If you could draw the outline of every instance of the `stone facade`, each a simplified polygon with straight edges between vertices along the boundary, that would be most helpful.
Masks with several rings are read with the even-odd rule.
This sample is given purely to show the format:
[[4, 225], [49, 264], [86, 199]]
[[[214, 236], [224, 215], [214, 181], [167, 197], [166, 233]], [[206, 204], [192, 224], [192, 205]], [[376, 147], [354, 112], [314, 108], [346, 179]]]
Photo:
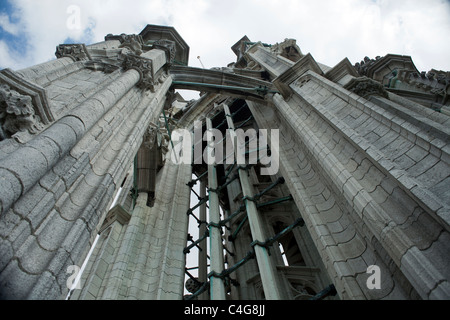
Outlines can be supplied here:
[[[244, 37], [231, 47], [238, 59], [226, 67], [207, 70], [188, 67], [189, 47], [174, 28], [149, 25], [138, 35], [107, 35], [104, 42], [90, 45], [78, 44], [57, 46], [56, 59], [18, 72], [8, 69], [0, 71], [0, 299], [65, 299], [70, 290], [71, 266], [82, 266], [94, 241], [95, 245], [82, 275], [80, 287], [70, 292], [70, 299], [450, 299], [450, 254], [449, 85], [449, 73], [435, 70], [419, 74], [410, 57], [389, 55], [353, 65], [347, 58], [332, 68], [316, 61], [311, 54], [304, 54], [293, 38], [271, 46]], [[235, 160], [205, 164], [194, 150], [207, 151], [214, 146], [196, 134], [215, 127], [225, 138], [236, 137], [239, 129], [246, 130], [247, 159], [256, 151], [260, 156], [257, 163], [240, 164]], [[184, 154], [171, 134], [181, 128], [190, 133], [194, 155], [189, 163], [177, 162]], [[187, 102], [174, 92], [177, 88], [202, 91], [200, 99]], [[187, 256], [198, 250], [198, 277], [185, 270]], [[370, 287], [372, 266], [377, 267], [379, 288]], [[195, 237], [188, 233], [188, 223], [194, 219], [200, 227]], [[262, 172], [276, 161], [280, 170], [267, 176]], [[192, 188], [198, 183], [201, 189], [196, 202]], [[185, 279], [191, 294], [184, 294]], [[231, 149], [238, 151], [235, 139]]]

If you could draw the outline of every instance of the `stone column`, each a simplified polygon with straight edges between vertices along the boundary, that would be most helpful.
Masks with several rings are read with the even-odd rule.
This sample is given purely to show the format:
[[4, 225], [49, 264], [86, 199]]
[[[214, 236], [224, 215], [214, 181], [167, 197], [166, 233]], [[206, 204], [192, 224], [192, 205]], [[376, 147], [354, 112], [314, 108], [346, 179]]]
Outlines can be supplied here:
[[133, 87], [139, 82], [140, 76], [136, 70], [130, 69], [107, 87], [100, 91], [91, 98], [87, 100], [69, 114], [59, 120], [49, 128], [34, 139], [8, 156], [0, 165], [0, 175], [5, 178], [0, 180], [0, 214], [4, 214], [19, 197], [29, 191], [45, 173], [55, 166], [59, 159], [66, 155], [93, 125]]

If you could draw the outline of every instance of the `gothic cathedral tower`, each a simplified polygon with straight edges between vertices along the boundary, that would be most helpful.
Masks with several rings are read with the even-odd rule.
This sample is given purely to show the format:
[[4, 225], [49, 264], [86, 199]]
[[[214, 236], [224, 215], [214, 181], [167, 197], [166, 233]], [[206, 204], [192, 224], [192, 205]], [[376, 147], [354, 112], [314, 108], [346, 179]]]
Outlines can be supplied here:
[[[203, 300], [248, 299], [450, 299], [450, 128], [450, 73], [440, 71], [418, 72], [410, 57], [391, 54], [352, 65], [346, 58], [332, 68], [316, 61], [311, 54], [304, 54], [293, 38], [272, 45], [251, 41], [245, 36], [231, 47], [238, 59], [226, 67], [211, 70], [188, 67], [189, 47], [173, 27], [149, 25], [138, 35], [106, 35], [104, 43], [58, 45], [55, 60], [17, 71], [5, 69], [0, 74], [0, 299], [199, 299]], [[201, 91], [199, 100], [185, 101], [177, 90], [183, 89]]]

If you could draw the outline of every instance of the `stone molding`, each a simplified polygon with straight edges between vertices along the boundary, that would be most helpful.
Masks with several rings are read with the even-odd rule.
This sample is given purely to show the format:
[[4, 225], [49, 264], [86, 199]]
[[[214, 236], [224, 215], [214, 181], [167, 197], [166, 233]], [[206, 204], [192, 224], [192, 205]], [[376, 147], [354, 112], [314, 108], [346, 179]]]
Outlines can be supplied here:
[[109, 74], [121, 68], [119, 66], [101, 61], [96, 60], [92, 60], [84, 63], [84, 67], [91, 70], [96, 71], [101, 71], [107, 74]]
[[[249, 100], [259, 100], [264, 99], [265, 95], [264, 91], [270, 91], [274, 89], [272, 83], [266, 81], [221, 70], [212, 70], [189, 67], [172, 65], [170, 69], [170, 74], [173, 79], [173, 89], [191, 89], [206, 92], [212, 92], [216, 93], [221, 92], [226, 92], [231, 95]], [[261, 90], [257, 92], [256, 88], [261, 88]]]

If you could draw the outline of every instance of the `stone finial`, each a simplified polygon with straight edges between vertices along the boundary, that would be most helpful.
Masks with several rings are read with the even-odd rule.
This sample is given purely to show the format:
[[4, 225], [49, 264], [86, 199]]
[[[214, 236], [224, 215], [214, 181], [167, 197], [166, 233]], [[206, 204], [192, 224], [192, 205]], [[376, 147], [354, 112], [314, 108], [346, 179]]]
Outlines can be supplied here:
[[57, 47], [55, 54], [58, 59], [64, 57], [69, 57], [71, 58], [75, 61], [80, 61], [91, 60], [90, 56], [84, 44], [62, 44]]
[[40, 120], [39, 116], [36, 115], [32, 102], [32, 98], [27, 95], [22, 95], [16, 91], [11, 89], [8, 85], [4, 84], [0, 86], [0, 140], [6, 139], [18, 133], [27, 131], [32, 134], [35, 134], [43, 129], [43, 125]]

